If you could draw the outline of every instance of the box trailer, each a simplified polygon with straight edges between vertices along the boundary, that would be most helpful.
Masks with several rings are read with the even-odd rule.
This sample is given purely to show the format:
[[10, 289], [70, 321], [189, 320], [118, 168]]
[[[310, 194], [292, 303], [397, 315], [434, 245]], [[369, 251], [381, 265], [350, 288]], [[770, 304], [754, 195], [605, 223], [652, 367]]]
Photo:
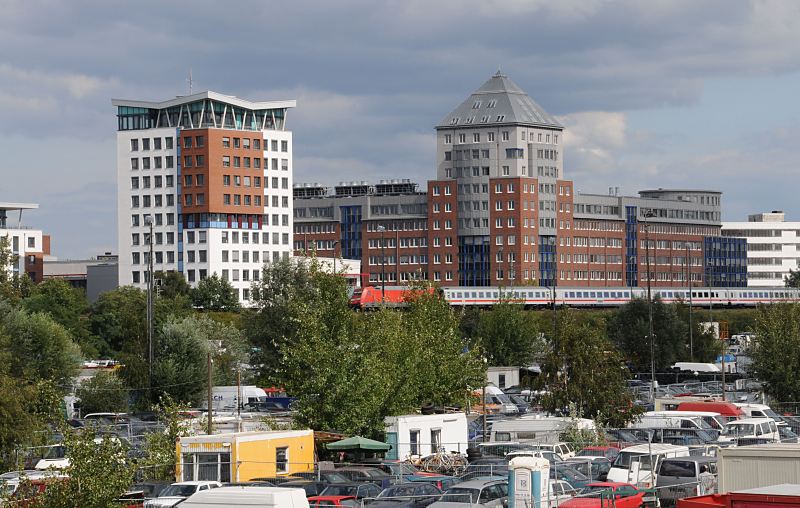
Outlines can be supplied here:
[[800, 485], [790, 484], [782, 484], [761, 488], [744, 490], [725, 494], [719, 494], [687, 498], [677, 501], [677, 508], [761, 508], [800, 507]]
[[406, 415], [386, 417], [385, 422], [386, 442], [393, 446], [384, 456], [388, 459], [405, 459], [411, 456], [423, 456], [438, 452], [442, 449], [448, 452], [465, 453], [468, 446], [468, 423], [466, 414], [460, 412], [424, 415]]
[[176, 481], [213, 480], [224, 482], [240, 482], [262, 477], [271, 477], [314, 471], [314, 436], [312, 430], [247, 432], [181, 437], [176, 445], [178, 464], [176, 470]]
[[776, 443], [769, 444], [721, 448], [718, 453], [719, 492], [723, 493], [763, 487], [779, 484], [800, 484], [800, 444], [794, 443]]

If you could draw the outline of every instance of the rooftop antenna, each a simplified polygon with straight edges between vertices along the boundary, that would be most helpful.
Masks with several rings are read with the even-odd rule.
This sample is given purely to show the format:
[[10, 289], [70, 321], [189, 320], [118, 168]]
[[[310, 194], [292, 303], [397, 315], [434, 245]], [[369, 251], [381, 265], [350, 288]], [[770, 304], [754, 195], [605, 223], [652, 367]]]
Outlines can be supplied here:
[[189, 95], [192, 95], [193, 89], [193, 85], [192, 70], [190, 67], [187, 81], [189, 90]]

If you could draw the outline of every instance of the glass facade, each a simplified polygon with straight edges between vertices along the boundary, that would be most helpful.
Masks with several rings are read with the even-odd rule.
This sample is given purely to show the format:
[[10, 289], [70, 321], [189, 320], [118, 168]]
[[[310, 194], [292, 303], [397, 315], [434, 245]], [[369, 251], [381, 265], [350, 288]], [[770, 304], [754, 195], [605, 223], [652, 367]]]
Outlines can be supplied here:
[[459, 285], [464, 286], [491, 286], [491, 279], [490, 252], [489, 237], [485, 236], [458, 236], [459, 246], [458, 258], [459, 272]]
[[626, 265], [626, 287], [637, 287], [638, 283], [638, 234], [637, 211], [637, 207], [633, 206], [626, 206], [626, 220], [625, 224], [626, 240], [625, 267]]
[[283, 129], [286, 109], [282, 108], [253, 110], [210, 99], [202, 99], [196, 101], [160, 109], [123, 106], [118, 106], [118, 130], [122, 131], [155, 128], [170, 127], [187, 129], [206, 128], [221, 128], [241, 130]]
[[705, 237], [704, 242], [704, 272], [705, 284], [710, 287], [747, 287], [747, 242], [745, 238], [725, 237]]

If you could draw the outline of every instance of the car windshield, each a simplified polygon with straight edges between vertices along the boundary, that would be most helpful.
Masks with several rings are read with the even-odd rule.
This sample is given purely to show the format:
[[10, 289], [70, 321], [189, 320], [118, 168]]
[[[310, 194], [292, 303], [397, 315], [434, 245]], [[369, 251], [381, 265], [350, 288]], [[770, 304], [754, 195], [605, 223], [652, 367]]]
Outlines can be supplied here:
[[350, 485], [329, 485], [322, 491], [321, 496], [356, 496], [356, 486]]
[[402, 485], [404, 486], [398, 486], [390, 487], [382, 491], [377, 497], [382, 498], [390, 497], [411, 496], [415, 495], [415, 486]]
[[763, 409], [763, 413], [768, 417], [773, 419], [777, 422], [782, 422], [783, 418], [772, 410], [771, 408]]
[[755, 435], [754, 425], [752, 424], [731, 423], [727, 425], [726, 434], [731, 435], [751, 436]]
[[573, 467], [563, 464], [555, 464], [551, 470], [551, 472], [558, 476], [562, 477], [571, 482], [575, 481], [580, 482], [589, 480], [589, 478], [578, 470]]
[[650, 456], [642, 453], [622, 451], [618, 456], [614, 463], [613, 467], [627, 469], [634, 463], [639, 463], [640, 469], [646, 469], [650, 467]]
[[345, 483], [349, 480], [344, 476], [337, 473], [324, 473], [320, 476], [326, 481], [330, 483]]
[[613, 488], [606, 486], [588, 486], [580, 493], [580, 498], [598, 498], [602, 497], [610, 499], [613, 493]]
[[788, 427], [784, 426], [779, 426], [778, 428], [780, 436], [783, 438], [795, 438], [799, 437]]
[[167, 496], [186, 497], [191, 496], [196, 490], [197, 486], [193, 485], [171, 485], [167, 487], [160, 493], [159, 497], [169, 497]]
[[480, 492], [478, 489], [474, 489], [459, 487], [453, 487], [455, 488], [448, 489], [444, 495], [438, 500], [441, 502], [468, 503], [476, 503], [478, 500]]

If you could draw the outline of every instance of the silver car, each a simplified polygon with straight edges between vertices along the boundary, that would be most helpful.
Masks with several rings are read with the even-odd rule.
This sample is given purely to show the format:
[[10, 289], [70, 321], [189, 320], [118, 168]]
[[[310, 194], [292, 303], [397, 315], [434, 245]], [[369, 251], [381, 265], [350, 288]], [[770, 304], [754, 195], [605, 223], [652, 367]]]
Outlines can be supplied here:
[[448, 489], [437, 502], [429, 505], [429, 508], [440, 508], [469, 506], [478, 507], [503, 507], [508, 505], [508, 481], [505, 479], [494, 479], [492, 480], [472, 480], [458, 484]]

